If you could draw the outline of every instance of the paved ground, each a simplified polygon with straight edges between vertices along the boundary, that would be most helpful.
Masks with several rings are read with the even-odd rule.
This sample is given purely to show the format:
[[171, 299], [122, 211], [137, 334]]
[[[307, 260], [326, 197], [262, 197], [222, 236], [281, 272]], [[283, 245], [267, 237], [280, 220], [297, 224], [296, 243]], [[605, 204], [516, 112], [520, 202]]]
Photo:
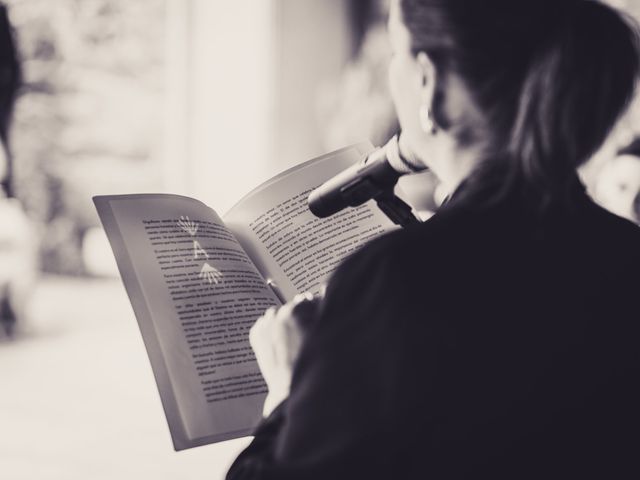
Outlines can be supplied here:
[[40, 283], [33, 303], [34, 319], [17, 341], [0, 343], [0, 479], [5, 480], [27, 480], [178, 479], [221, 479], [232, 460], [251, 439], [241, 439], [179, 452], [174, 452], [144, 347], [125, 293], [119, 281], [49, 278]]

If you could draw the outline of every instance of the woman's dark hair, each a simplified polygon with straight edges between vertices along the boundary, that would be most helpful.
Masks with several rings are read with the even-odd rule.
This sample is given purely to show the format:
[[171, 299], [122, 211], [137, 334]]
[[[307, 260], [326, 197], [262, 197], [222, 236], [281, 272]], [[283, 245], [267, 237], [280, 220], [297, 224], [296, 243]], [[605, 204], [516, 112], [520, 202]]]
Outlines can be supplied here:
[[[639, 68], [639, 37], [633, 21], [614, 9], [594, 0], [400, 0], [403, 19], [411, 34], [413, 53], [424, 51], [434, 62], [438, 78], [433, 108], [435, 121], [465, 144], [484, 139], [486, 159], [467, 182], [479, 189], [488, 184], [500, 182], [502, 193], [516, 189], [527, 193], [540, 208], [563, 198], [575, 178], [575, 169], [589, 158], [601, 145], [632, 96]], [[447, 77], [455, 73], [465, 84], [485, 120], [479, 123], [457, 124], [448, 118], [444, 108]]]
[[21, 72], [19, 58], [14, 40], [13, 30], [9, 21], [6, 5], [0, 3], [0, 138], [6, 149], [8, 163], [6, 177], [0, 180], [0, 188], [4, 189], [7, 195], [12, 196], [12, 165], [8, 142], [9, 130], [15, 101], [21, 81]]

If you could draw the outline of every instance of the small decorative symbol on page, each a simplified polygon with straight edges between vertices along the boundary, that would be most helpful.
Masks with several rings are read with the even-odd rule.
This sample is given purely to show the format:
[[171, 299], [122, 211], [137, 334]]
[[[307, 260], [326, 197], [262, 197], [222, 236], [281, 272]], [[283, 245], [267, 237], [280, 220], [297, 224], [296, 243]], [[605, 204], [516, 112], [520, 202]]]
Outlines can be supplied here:
[[181, 216], [177, 223], [180, 228], [191, 236], [195, 236], [198, 230], [198, 225], [194, 221], [190, 220], [188, 216]]
[[207, 259], [209, 259], [209, 254], [205, 251], [197, 240], [194, 240], [193, 243], [194, 255], [194, 259], [198, 259], [198, 256], [201, 255], [205, 257]]
[[217, 284], [222, 280], [222, 273], [214, 267], [209, 264], [205, 262], [203, 265], [199, 275], [200, 278], [206, 281], [210, 284], [214, 283]]

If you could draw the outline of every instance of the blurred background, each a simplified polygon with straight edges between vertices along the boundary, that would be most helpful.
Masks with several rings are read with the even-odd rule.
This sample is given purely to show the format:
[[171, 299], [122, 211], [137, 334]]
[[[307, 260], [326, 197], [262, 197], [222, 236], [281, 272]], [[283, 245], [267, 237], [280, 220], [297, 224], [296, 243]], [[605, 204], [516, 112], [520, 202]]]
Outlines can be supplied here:
[[[248, 190], [282, 170], [320, 154], [367, 138], [380, 146], [398, 129], [387, 87], [386, 0], [4, 0], [23, 78], [16, 92], [11, 127], [2, 137], [5, 148], [0, 158], [0, 361], [0, 477], [8, 479], [143, 478], [220, 478], [249, 438], [174, 453], [140, 334], [90, 197], [97, 194], [169, 192], [196, 196], [222, 214]], [[638, 99], [602, 149], [580, 173], [593, 196], [608, 208], [637, 222], [640, 209], [640, 145], [616, 155], [640, 133], [640, 104]], [[402, 186], [418, 208], [433, 209], [435, 181], [426, 174], [405, 179]], [[10, 90], [16, 80], [9, 49], [0, 48], [0, 87]], [[609, 1], [640, 19], [640, 1]]]

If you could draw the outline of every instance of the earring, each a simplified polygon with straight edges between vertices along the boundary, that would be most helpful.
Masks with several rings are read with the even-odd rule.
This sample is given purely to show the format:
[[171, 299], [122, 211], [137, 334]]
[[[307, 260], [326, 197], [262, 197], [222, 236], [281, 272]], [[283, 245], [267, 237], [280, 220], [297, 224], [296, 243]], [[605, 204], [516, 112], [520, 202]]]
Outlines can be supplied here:
[[435, 122], [434, 122], [431, 110], [427, 104], [421, 104], [419, 111], [419, 115], [420, 125], [423, 131], [432, 135], [435, 135], [437, 132], [437, 127]]

